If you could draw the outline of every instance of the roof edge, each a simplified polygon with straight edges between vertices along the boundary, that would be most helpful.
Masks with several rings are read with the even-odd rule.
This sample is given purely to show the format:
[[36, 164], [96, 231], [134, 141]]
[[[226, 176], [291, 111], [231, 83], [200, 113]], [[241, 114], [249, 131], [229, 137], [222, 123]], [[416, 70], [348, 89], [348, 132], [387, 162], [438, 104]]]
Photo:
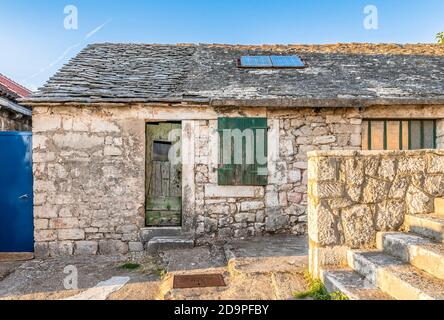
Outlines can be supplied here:
[[349, 108], [364, 107], [380, 105], [444, 105], [444, 97], [434, 98], [335, 98], [329, 99], [305, 98], [293, 99], [289, 98], [275, 99], [220, 99], [198, 98], [172, 98], [156, 99], [134, 98], [84, 98], [72, 97], [56, 98], [39, 97], [35, 98], [23, 98], [19, 100], [22, 104], [32, 106], [46, 104], [93, 104], [116, 103], [120, 104], [125, 103], [189, 103], [207, 105], [215, 107], [268, 107], [273, 108], [277, 107], [284, 108], [301, 108], [305, 107], [322, 108]]

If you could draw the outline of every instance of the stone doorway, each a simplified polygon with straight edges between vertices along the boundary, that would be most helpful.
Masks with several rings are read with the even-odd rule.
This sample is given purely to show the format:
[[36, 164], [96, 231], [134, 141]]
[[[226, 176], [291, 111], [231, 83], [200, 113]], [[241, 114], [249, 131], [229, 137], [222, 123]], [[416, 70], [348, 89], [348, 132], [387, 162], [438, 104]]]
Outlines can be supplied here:
[[180, 147], [182, 131], [182, 126], [180, 122], [150, 122], [146, 124], [146, 226], [151, 227], [180, 227], [182, 224], [182, 173]]

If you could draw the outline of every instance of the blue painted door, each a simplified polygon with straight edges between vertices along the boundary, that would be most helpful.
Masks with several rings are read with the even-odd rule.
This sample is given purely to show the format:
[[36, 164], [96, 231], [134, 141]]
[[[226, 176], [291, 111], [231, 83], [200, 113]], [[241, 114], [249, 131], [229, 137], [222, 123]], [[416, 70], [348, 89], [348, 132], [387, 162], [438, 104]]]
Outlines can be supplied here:
[[33, 188], [32, 165], [32, 137], [31, 133], [13, 132], [0, 132], [0, 252], [33, 252]]

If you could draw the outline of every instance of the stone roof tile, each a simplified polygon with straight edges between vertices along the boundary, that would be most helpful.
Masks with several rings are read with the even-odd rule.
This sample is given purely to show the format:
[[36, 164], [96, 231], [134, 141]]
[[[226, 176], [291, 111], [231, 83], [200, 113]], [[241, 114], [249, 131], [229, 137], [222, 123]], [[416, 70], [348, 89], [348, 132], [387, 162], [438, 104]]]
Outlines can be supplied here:
[[[423, 44], [413, 45], [379, 44], [295, 45], [270, 45], [256, 46], [234, 45], [192, 45], [96, 44], [87, 47], [50, 79], [42, 89], [26, 101], [67, 102], [184, 101], [194, 101], [209, 102], [215, 105], [317, 105], [340, 104], [346, 106], [348, 101], [353, 106], [358, 100], [381, 104], [398, 102], [415, 103], [444, 103], [444, 46]], [[237, 67], [237, 60], [244, 55], [266, 55], [298, 54], [308, 66], [303, 69], [246, 69]]]

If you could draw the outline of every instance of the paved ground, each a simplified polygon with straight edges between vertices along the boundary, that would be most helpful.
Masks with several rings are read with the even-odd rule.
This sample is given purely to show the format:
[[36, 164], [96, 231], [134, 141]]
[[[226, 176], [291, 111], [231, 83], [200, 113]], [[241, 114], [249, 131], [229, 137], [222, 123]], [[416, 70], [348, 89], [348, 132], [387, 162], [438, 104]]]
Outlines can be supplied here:
[[[275, 236], [239, 241], [234, 241], [223, 246], [204, 246], [191, 249], [171, 250], [160, 252], [158, 256], [150, 256], [145, 253], [129, 256], [112, 256], [76, 257], [20, 262], [0, 262], [0, 299], [117, 299], [141, 300], [162, 299], [289, 299], [292, 292], [304, 290], [305, 286], [302, 274], [307, 268], [307, 242], [305, 237], [283, 236]], [[179, 273], [222, 273], [226, 279], [227, 287], [217, 288], [177, 290], [172, 288], [172, 278]], [[78, 276], [78, 289], [65, 289], [65, 283], [71, 284], [74, 269]], [[129, 262], [142, 266], [134, 271], [121, 267]]]

